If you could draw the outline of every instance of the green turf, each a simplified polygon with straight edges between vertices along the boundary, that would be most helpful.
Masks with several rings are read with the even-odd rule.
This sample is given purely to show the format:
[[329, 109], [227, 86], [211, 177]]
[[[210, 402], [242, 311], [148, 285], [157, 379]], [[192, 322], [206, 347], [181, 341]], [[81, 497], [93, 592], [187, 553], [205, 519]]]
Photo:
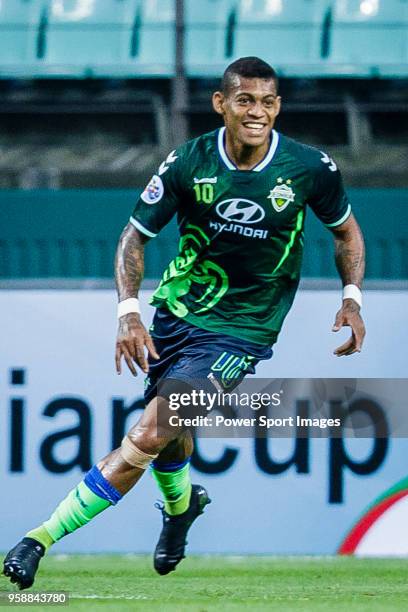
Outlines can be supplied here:
[[[321, 558], [217, 557], [192, 557], [182, 562], [177, 571], [165, 577], [156, 576], [151, 567], [151, 558], [139, 556], [50, 556], [42, 561], [34, 591], [69, 591], [71, 599], [69, 606], [56, 608], [70, 612], [76, 610], [130, 611], [135, 610], [166, 612], [269, 610], [310, 612], [324, 610], [364, 611], [371, 612], [408, 610], [408, 559], [360, 559], [331, 557]], [[3, 576], [0, 581], [0, 592], [15, 590]], [[31, 606], [31, 609], [50, 611], [51, 607]]]

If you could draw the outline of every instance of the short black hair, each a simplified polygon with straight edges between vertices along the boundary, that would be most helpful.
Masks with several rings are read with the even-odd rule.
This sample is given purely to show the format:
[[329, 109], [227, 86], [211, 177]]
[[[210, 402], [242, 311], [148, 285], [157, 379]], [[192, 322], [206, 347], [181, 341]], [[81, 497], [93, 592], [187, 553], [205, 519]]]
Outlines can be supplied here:
[[228, 66], [223, 75], [221, 83], [221, 90], [226, 96], [234, 86], [234, 76], [237, 75], [246, 78], [258, 78], [275, 81], [276, 88], [278, 91], [278, 77], [276, 71], [266, 62], [255, 56], [251, 56], [241, 58], [235, 61]]

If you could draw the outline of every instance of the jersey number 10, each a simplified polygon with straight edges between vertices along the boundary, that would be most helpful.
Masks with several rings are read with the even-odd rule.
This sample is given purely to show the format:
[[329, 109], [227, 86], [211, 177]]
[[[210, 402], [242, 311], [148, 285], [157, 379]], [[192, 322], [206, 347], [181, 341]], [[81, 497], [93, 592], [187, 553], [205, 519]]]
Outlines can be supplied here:
[[197, 202], [200, 203], [202, 202], [206, 204], [212, 204], [214, 197], [214, 188], [212, 184], [208, 183], [202, 184], [195, 184], [194, 189], [196, 197]]

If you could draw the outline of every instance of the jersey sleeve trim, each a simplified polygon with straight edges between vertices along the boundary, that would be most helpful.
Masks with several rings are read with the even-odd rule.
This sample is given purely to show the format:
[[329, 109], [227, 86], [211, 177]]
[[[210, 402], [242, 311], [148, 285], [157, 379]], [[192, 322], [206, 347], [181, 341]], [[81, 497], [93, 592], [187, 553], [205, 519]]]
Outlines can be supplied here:
[[336, 227], [340, 225], [345, 222], [350, 215], [351, 213], [351, 206], [349, 203], [346, 211], [342, 217], [338, 220], [334, 222], [330, 223], [325, 223], [326, 227]]
[[130, 223], [138, 230], [145, 235], [151, 238], [158, 236], [156, 235], [158, 234], [152, 232], [146, 228], [138, 221], [133, 217], [131, 216], [129, 220]]

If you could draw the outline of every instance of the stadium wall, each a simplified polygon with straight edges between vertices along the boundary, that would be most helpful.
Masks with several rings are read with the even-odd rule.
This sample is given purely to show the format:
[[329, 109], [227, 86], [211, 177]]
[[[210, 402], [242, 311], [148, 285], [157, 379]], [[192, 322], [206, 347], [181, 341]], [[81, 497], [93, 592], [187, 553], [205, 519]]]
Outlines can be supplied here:
[[[17, 278], [99, 278], [112, 279], [114, 254], [119, 234], [129, 218], [138, 192], [133, 190], [44, 190], [34, 191], [0, 190], [0, 279]], [[365, 236], [367, 248], [367, 279], [408, 279], [408, 242], [405, 229], [408, 225], [408, 189], [349, 189], [350, 199]], [[309, 210], [305, 235], [305, 252], [302, 276], [311, 277], [337, 277], [332, 252], [332, 236]], [[164, 267], [175, 253], [178, 241], [176, 225], [174, 221], [162, 231], [159, 237], [148, 244], [146, 252], [146, 278], [159, 278]]]
[[[114, 371], [113, 351], [116, 328], [114, 291], [0, 291], [0, 313], [2, 324], [2, 348], [0, 356], [0, 478], [4, 500], [0, 534], [0, 549], [7, 550], [25, 531], [42, 521], [70, 487], [75, 485], [90, 465], [116, 445], [124, 429], [135, 420], [142, 407], [143, 377], [132, 378], [126, 370], [120, 378]], [[191, 553], [216, 553], [332, 554], [339, 550], [371, 555], [408, 553], [406, 538], [401, 538], [408, 516], [406, 471], [407, 439], [369, 438], [344, 440], [310, 439], [300, 445], [293, 439], [274, 439], [261, 442], [250, 439], [199, 440], [194, 462], [194, 481], [207, 485], [214, 503], [189, 538]], [[283, 377], [404, 378], [408, 359], [407, 291], [366, 291], [364, 311], [368, 334], [362, 354], [340, 359], [333, 356], [333, 349], [347, 338], [347, 329], [335, 335], [329, 332], [341, 297], [337, 291], [300, 291], [275, 350], [274, 358], [258, 368], [257, 376], [277, 378]], [[150, 476], [146, 475], [139, 486], [114, 509], [109, 510], [80, 532], [68, 537], [55, 547], [55, 552], [92, 551], [151, 552], [159, 531], [160, 515], [152, 507], [158, 493]], [[146, 323], [152, 317], [152, 309], [147, 303], [151, 292], [143, 290], [141, 300]]]

